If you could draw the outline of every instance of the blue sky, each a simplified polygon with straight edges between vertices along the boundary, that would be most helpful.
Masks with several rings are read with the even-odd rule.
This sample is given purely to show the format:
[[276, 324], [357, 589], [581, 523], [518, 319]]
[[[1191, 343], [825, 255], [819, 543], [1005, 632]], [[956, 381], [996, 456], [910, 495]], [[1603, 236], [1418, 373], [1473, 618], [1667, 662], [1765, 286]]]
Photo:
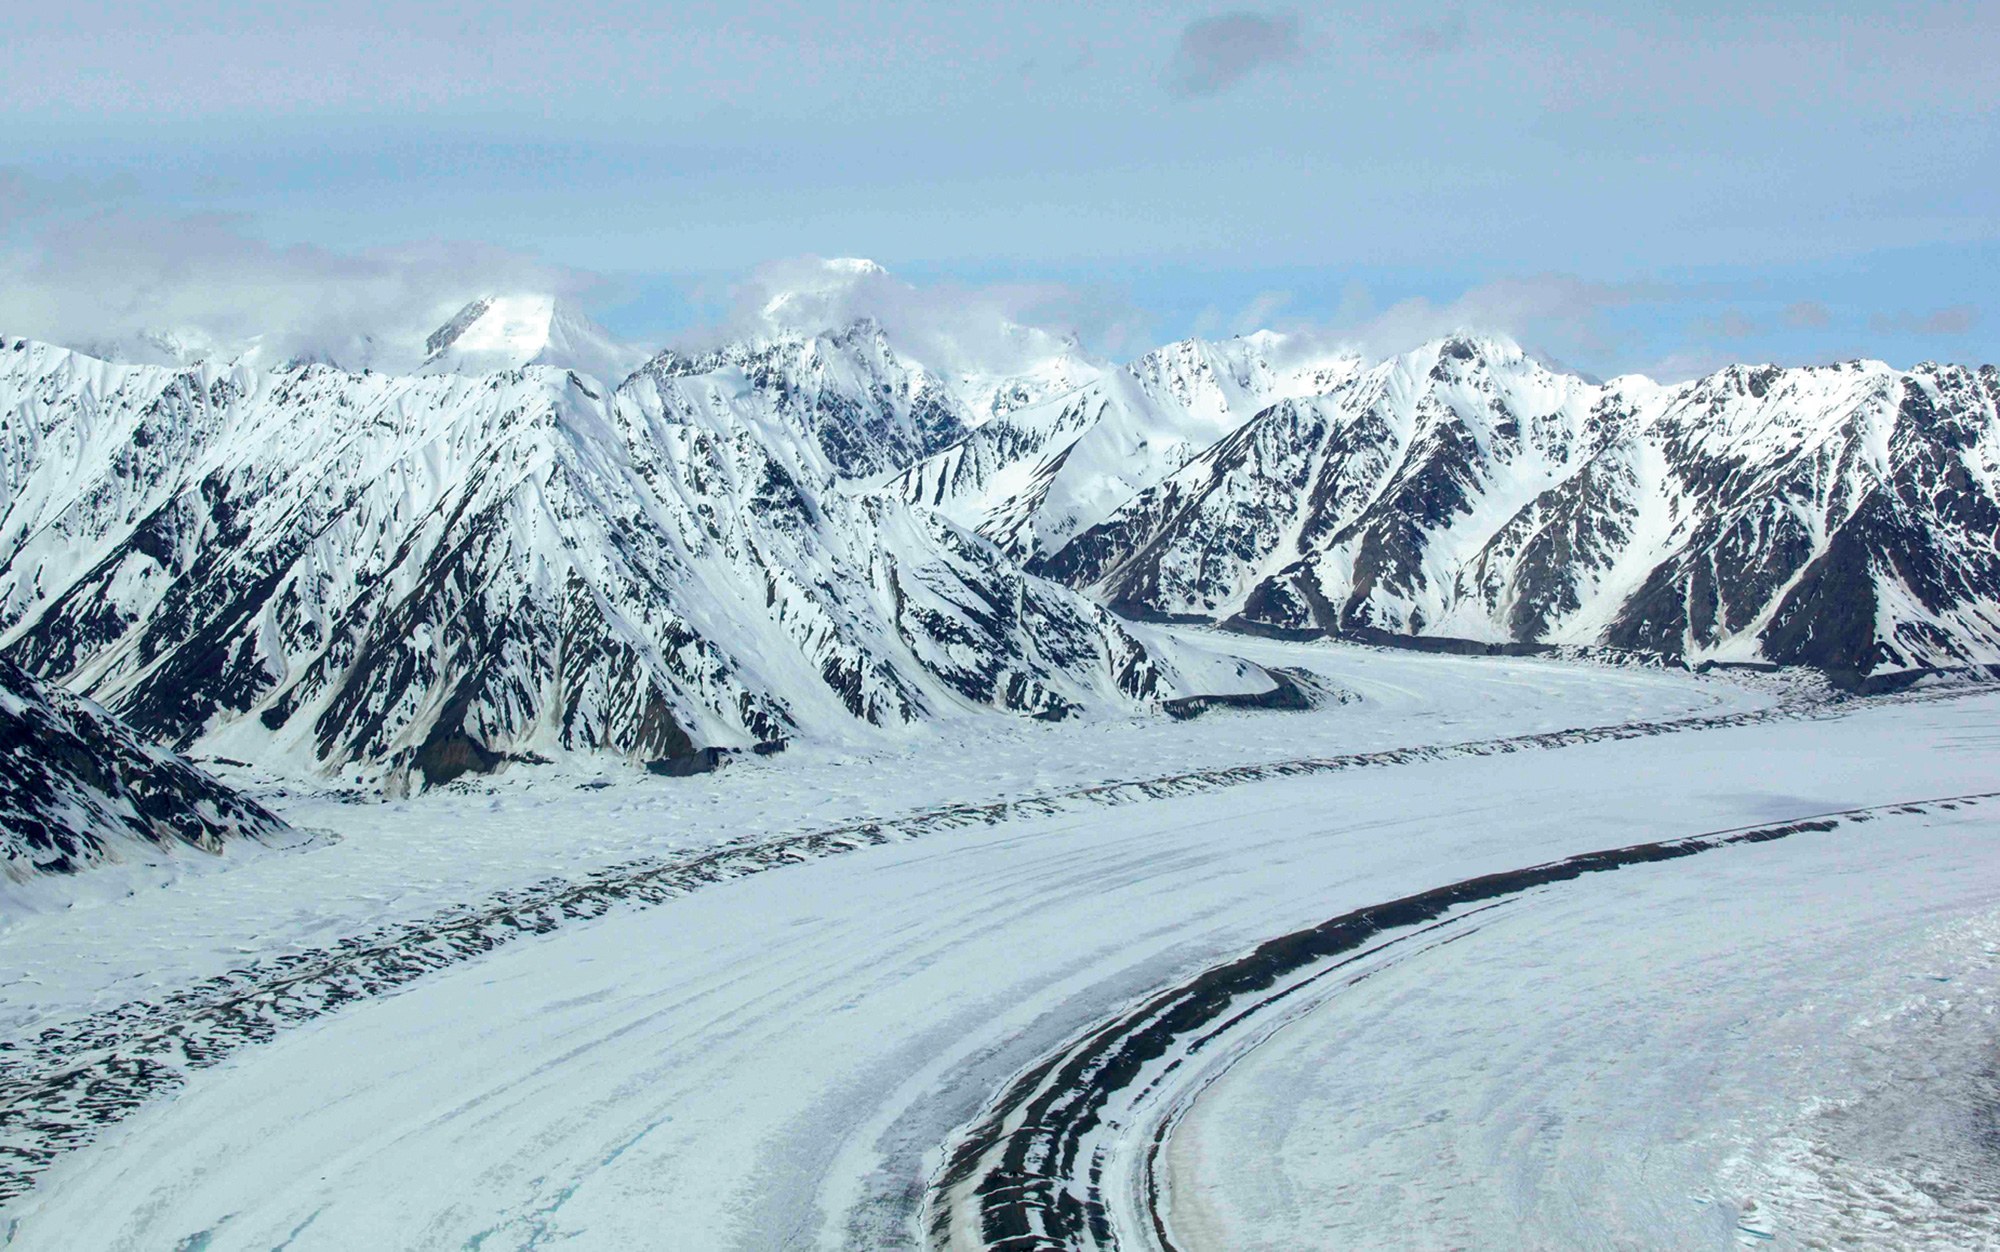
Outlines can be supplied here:
[[85, 0], [12, 18], [0, 86], [0, 326], [70, 340], [142, 323], [365, 322], [378, 304], [441, 305], [496, 287], [545, 286], [576, 294], [614, 331], [663, 343], [719, 317], [730, 287], [767, 260], [813, 254], [870, 256], [920, 286], [991, 289], [1114, 356], [1181, 334], [1303, 324], [1353, 334], [1382, 349], [1456, 323], [1506, 332], [1584, 370], [1686, 375], [1735, 359], [2000, 360], [2000, 184], [1995, 104], [2000, 98], [2000, 7], [1989, 3], [1339, 6], [1256, 8], [1178, 4], [960, 6], [934, 3], [442, 5], [209, 3], [132, 7]]

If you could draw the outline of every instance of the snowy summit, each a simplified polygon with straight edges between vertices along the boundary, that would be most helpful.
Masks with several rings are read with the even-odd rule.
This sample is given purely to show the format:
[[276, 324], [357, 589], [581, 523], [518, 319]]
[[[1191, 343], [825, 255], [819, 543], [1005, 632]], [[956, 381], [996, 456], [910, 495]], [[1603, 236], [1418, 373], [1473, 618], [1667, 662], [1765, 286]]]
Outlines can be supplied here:
[[614, 386], [645, 362], [646, 351], [619, 342], [566, 301], [547, 295], [488, 296], [472, 301], [425, 339], [421, 372], [477, 374], [539, 366], [576, 371]]

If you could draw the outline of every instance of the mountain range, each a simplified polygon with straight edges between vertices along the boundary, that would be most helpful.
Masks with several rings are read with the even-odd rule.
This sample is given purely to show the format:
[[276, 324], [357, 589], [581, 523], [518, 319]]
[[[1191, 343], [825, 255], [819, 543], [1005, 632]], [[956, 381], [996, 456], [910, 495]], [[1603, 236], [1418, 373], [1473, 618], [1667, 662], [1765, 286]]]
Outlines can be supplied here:
[[891, 729], [986, 708], [1055, 719], [1089, 708], [1140, 708], [1167, 697], [1270, 686], [1254, 668], [1193, 652], [1035, 575], [945, 517], [858, 482], [960, 438], [967, 418], [930, 375], [899, 360], [876, 328], [863, 323], [836, 334], [783, 336], [696, 360], [664, 352], [619, 384], [538, 363], [479, 374], [386, 375], [309, 364], [268, 371], [213, 362], [180, 369], [113, 363], [18, 338], [0, 341], [0, 451], [8, 494], [0, 518], [0, 617], [8, 654], [27, 670], [97, 698], [144, 734], [172, 746], [364, 777], [394, 790], [561, 751], [610, 751], [653, 764], [865, 725]]
[[1457, 337], [1426, 345], [1354, 375], [1323, 395], [1280, 401], [1035, 565], [1127, 614], [1206, 618], [1246, 627], [1609, 645], [1695, 660], [1806, 664], [1846, 674], [1991, 662], [2000, 654], [2000, 375], [1992, 368], [1923, 365], [1906, 372], [1868, 361], [1801, 369], [1739, 366], [1672, 388], [1631, 376], [1600, 385], [1545, 369], [1510, 342]]
[[1270, 676], [1147, 626], [1147, 619], [1194, 619], [1249, 630], [1602, 645], [1698, 660], [1798, 663], [1855, 673], [2000, 660], [2000, 378], [1991, 367], [1734, 367], [1680, 386], [1564, 374], [1503, 339], [1453, 335], [1380, 362], [1274, 333], [1170, 344], [1121, 367], [1089, 359], [1073, 338], [999, 324], [1002, 363], [913, 351], [903, 333], [865, 315], [839, 321], [841, 283], [880, 274], [843, 261], [820, 288], [772, 296], [749, 332], [696, 349], [637, 353], [546, 296], [484, 296], [444, 322], [402, 372], [222, 354], [167, 365], [113, 360], [17, 337], [0, 337], [0, 649], [26, 672], [93, 698], [158, 742], [407, 789], [562, 752], [611, 752], [668, 769], [798, 737], [900, 732], [943, 718], [1138, 712], [1175, 697], [1269, 690]]

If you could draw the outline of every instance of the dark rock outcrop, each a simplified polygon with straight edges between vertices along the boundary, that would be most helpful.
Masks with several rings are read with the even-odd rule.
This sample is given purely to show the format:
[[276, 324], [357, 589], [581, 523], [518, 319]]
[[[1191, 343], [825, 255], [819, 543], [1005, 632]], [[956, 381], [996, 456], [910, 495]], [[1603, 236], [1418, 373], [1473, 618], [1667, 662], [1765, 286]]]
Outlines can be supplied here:
[[271, 839], [291, 832], [280, 818], [173, 754], [145, 742], [133, 730], [92, 703], [40, 683], [11, 662], [0, 660], [0, 851], [8, 878], [20, 881], [39, 874], [74, 872], [96, 862], [119, 859], [122, 846], [186, 847], [216, 854], [231, 839]]

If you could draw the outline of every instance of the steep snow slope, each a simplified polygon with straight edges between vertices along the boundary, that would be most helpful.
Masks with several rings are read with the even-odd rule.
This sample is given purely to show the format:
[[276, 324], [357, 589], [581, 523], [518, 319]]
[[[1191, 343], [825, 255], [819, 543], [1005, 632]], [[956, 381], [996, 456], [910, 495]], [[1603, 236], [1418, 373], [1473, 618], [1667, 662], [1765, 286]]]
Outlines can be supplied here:
[[949, 448], [906, 470], [894, 483], [905, 499], [941, 509], [1024, 560], [1048, 558], [1078, 533], [1101, 521], [1135, 494], [1154, 485], [1277, 399], [1328, 391], [1360, 369], [1358, 357], [1307, 353], [1281, 336], [1262, 332], [1220, 343], [1194, 339], [1170, 344], [1069, 394], [1027, 406], [986, 423]]
[[[836, 432], [829, 412], [723, 361], [702, 372], [654, 363], [615, 393], [575, 373], [537, 367], [473, 377], [356, 376], [321, 366], [275, 371], [120, 367], [24, 340], [0, 341], [0, 425], [6, 496], [0, 520], [0, 618], [9, 654], [27, 668], [100, 698], [146, 733], [185, 747], [201, 741], [239, 757], [353, 769], [397, 787], [414, 772], [433, 782], [539, 752], [604, 749], [648, 761], [866, 723], [888, 728], [985, 707], [1055, 718], [1088, 706], [1131, 706], [1190, 689], [1171, 652], [1061, 587], [1025, 576], [986, 543], [891, 496], [839, 489], [832, 447], [853, 463], [875, 463], [911, 431], [887, 402]], [[1196, 658], [1202, 681], [1266, 682]]]
[[1434, 343], [1363, 372], [1324, 396], [1278, 404], [1058, 552], [1040, 568], [1131, 612], [1194, 615], [1283, 628], [1372, 629], [1496, 640], [1596, 642], [1703, 658], [1765, 659], [1860, 671], [2000, 659], [2000, 372], [1928, 365], [1903, 374], [1877, 362], [1792, 370], [1738, 367], [1675, 389], [1628, 377], [1600, 385], [1546, 370], [1510, 343], [1460, 337]]
[[186, 847], [217, 853], [226, 840], [275, 838], [290, 832], [286, 822], [179, 758], [152, 745], [96, 705], [40, 683], [9, 662], [0, 659], [0, 866], [9, 880], [19, 883], [39, 874], [72, 872], [96, 862], [115, 861], [144, 848]]

